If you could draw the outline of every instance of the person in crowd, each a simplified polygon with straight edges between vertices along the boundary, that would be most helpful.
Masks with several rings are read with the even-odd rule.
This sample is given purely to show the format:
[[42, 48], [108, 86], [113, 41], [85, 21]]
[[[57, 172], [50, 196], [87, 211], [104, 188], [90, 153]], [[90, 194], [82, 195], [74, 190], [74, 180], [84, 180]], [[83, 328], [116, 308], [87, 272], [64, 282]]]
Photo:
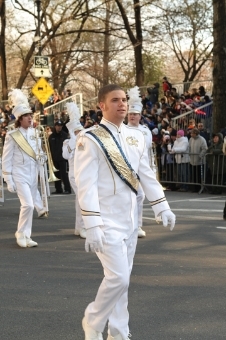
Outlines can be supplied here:
[[[152, 136], [151, 132], [147, 126], [140, 124], [142, 108], [142, 104], [139, 92], [139, 88], [136, 86], [127, 91], [128, 101], [128, 126], [131, 127], [137, 128], [144, 134], [147, 149], [149, 158], [150, 165], [153, 159], [152, 156]], [[146, 236], [146, 232], [142, 229], [143, 219], [143, 202], [145, 198], [144, 192], [141, 186], [139, 186], [137, 196], [138, 218], [138, 238], [142, 238]]]
[[[55, 186], [55, 192], [52, 192], [52, 194], [60, 194], [62, 193], [67, 194], [71, 194], [71, 189], [69, 180], [68, 176], [67, 167], [68, 162], [63, 158], [62, 151], [63, 144], [64, 140], [68, 139], [68, 135], [66, 132], [62, 131], [63, 123], [60, 119], [54, 124], [54, 129], [52, 133], [49, 137], [49, 144], [52, 158], [54, 166], [57, 170], [55, 173], [56, 177], [60, 180], [58, 180], [54, 182]], [[63, 193], [62, 185], [62, 181], [64, 185], [64, 191]]]
[[67, 127], [70, 135], [70, 139], [64, 140], [63, 144], [63, 148], [62, 150], [64, 159], [68, 160], [69, 166], [69, 173], [68, 173], [70, 184], [76, 196], [75, 199], [75, 209], [76, 213], [75, 224], [75, 228], [74, 235], [80, 235], [81, 238], [86, 238], [86, 232], [82, 218], [78, 201], [77, 188], [75, 183], [74, 170], [74, 154], [77, 136], [80, 131], [84, 129], [80, 122], [80, 118], [79, 109], [75, 103], [71, 102], [66, 104], [67, 112], [70, 118], [69, 122], [67, 123]]
[[153, 84], [153, 87], [147, 88], [148, 97], [148, 101], [149, 101], [154, 105], [158, 102], [159, 94], [159, 82], [158, 84], [157, 82]]
[[176, 88], [174, 87], [172, 87], [171, 92], [172, 97], [176, 99], [174, 100], [178, 100], [179, 99], [179, 95]]
[[166, 189], [167, 190], [172, 190], [172, 191], [176, 190], [175, 180], [174, 175], [175, 177], [174, 157], [170, 152], [173, 145], [170, 135], [168, 131], [164, 131], [161, 146], [161, 157], [162, 177], [162, 182], [167, 184]]
[[100, 89], [98, 96], [99, 105], [103, 113], [101, 124], [80, 132], [77, 140], [75, 154], [75, 178], [78, 189], [79, 202], [86, 230], [85, 250], [95, 252], [102, 264], [104, 271], [104, 278], [98, 290], [95, 300], [87, 306], [82, 323], [86, 339], [99, 340], [103, 339], [102, 333], [108, 320], [108, 335], [107, 340], [127, 340], [129, 335], [129, 328], [128, 324], [129, 316], [127, 308], [128, 302], [128, 289], [138, 235], [138, 225], [136, 195], [140, 183], [155, 213], [157, 219], [161, 216], [164, 226], [171, 225], [170, 230], [174, 228], [175, 216], [170, 209], [162, 189], [149, 165], [147, 150], [143, 133], [136, 128], [129, 127], [122, 123], [127, 113], [127, 97], [122, 88], [114, 84], [110, 84]]
[[195, 128], [191, 130], [191, 137], [189, 140], [190, 167], [191, 169], [190, 172], [190, 180], [193, 184], [191, 188], [192, 192], [199, 192], [202, 179], [201, 172], [203, 175], [203, 167], [205, 163], [205, 154], [208, 147], [207, 146], [206, 140], [201, 136], [199, 130]]
[[190, 162], [189, 151], [189, 145], [188, 138], [184, 136], [184, 130], [178, 130], [177, 133], [176, 139], [172, 148], [170, 152], [174, 154], [175, 154], [175, 158], [177, 166], [177, 175], [178, 181], [182, 183], [178, 191], [184, 192], [188, 191], [189, 173], [189, 166]]
[[200, 136], [201, 136], [206, 140], [207, 144], [207, 146], [210, 146], [210, 135], [204, 128], [204, 124], [201, 122], [200, 121], [197, 125], [197, 127], [200, 132]]
[[206, 154], [206, 158], [207, 166], [209, 170], [211, 177], [211, 184], [213, 184], [212, 189], [211, 187], [209, 193], [214, 194], [221, 194], [222, 192], [222, 187], [224, 175], [226, 171], [226, 163], [224, 158], [223, 147], [224, 142], [222, 133], [217, 133], [213, 135], [211, 144], [208, 148]]
[[167, 77], [163, 77], [163, 81], [162, 86], [165, 97], [167, 94], [167, 96], [170, 95], [170, 94], [172, 87], [171, 83], [168, 81]]
[[200, 86], [198, 92], [198, 93], [200, 97], [203, 97], [207, 94], [206, 93], [204, 86]]
[[40, 217], [44, 216], [47, 212], [43, 205], [38, 189], [38, 173], [39, 167], [43, 165], [47, 158], [41, 148], [41, 142], [32, 126], [32, 111], [30, 107], [26, 96], [18, 89], [14, 89], [10, 94], [12, 102], [14, 106], [13, 113], [16, 119], [15, 124], [15, 129], [7, 133], [5, 143], [3, 150], [2, 163], [2, 168], [4, 180], [7, 184], [7, 189], [13, 193], [17, 193], [21, 204], [18, 225], [15, 235], [18, 245], [24, 248], [29, 247], [35, 247], [39, 244], [31, 239], [33, 212], [35, 206], [38, 212], [38, 216]]

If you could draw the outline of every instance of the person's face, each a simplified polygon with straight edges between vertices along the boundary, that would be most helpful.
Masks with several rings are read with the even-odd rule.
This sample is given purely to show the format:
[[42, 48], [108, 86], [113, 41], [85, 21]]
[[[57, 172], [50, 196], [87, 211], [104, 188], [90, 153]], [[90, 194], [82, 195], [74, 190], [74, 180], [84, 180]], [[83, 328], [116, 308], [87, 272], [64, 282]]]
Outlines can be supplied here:
[[138, 126], [140, 121], [141, 115], [138, 113], [128, 113], [128, 123], [133, 126]]
[[55, 125], [55, 129], [57, 133], [61, 132], [62, 130], [62, 125]]
[[203, 129], [203, 124], [198, 124], [198, 129], [201, 130]]
[[28, 113], [26, 114], [25, 114], [20, 118], [22, 118], [20, 122], [22, 128], [27, 129], [32, 126], [33, 121], [33, 117], [32, 114]]
[[219, 141], [219, 136], [214, 136], [213, 141], [214, 143], [218, 143]]
[[99, 103], [99, 105], [103, 113], [104, 118], [118, 126], [122, 123], [126, 116], [127, 112], [127, 101], [125, 92], [121, 90], [114, 90], [116, 91], [109, 92], [106, 96], [104, 101]]

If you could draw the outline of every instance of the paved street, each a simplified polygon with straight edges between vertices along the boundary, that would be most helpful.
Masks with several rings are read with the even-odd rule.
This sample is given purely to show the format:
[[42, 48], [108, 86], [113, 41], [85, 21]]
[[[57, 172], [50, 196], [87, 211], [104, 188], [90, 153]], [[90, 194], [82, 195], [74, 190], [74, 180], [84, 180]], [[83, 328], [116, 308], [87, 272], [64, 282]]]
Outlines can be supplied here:
[[[147, 237], [139, 240], [131, 280], [129, 295], [130, 327], [132, 335], [131, 340], [226, 340], [226, 223], [221, 216], [226, 196], [215, 196], [204, 193], [200, 195], [192, 193], [166, 192], [166, 195], [172, 209], [178, 217], [174, 232], [155, 223], [153, 212], [146, 201], [144, 208], [144, 229], [147, 233]], [[102, 269], [95, 255], [84, 251], [84, 240], [74, 235], [74, 195], [66, 195], [52, 196], [49, 201], [50, 212], [48, 220], [38, 219], [35, 211], [32, 238], [40, 244], [37, 248], [24, 249], [17, 246], [14, 235], [19, 214], [19, 202], [16, 195], [5, 192], [6, 199], [4, 206], [0, 206], [1, 227], [0, 232], [0, 340], [84, 340], [81, 321], [85, 307], [94, 297], [102, 278]]]

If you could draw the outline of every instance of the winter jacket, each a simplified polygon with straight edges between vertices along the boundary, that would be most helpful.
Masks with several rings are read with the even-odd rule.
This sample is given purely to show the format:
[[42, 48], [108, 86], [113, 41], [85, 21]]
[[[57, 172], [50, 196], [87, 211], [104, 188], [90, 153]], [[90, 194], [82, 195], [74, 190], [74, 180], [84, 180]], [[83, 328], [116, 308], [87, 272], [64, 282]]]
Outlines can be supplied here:
[[189, 140], [189, 146], [190, 160], [190, 164], [194, 166], [200, 165], [204, 163], [205, 163], [205, 159], [204, 155], [205, 155], [207, 149], [207, 145], [206, 141], [202, 136], [198, 135], [195, 137], [191, 137]]
[[223, 154], [223, 135], [220, 133], [215, 134], [219, 137], [219, 139], [218, 143], [211, 143], [211, 145], [208, 149], [206, 155], [206, 159], [208, 166], [210, 169], [211, 173], [215, 175], [224, 173], [225, 171], [226, 173], [226, 158]]
[[189, 152], [189, 145], [188, 138], [186, 137], [180, 137], [175, 140], [172, 150], [172, 153], [175, 153], [175, 157], [176, 163], [180, 164], [181, 163], [187, 163], [190, 161]]

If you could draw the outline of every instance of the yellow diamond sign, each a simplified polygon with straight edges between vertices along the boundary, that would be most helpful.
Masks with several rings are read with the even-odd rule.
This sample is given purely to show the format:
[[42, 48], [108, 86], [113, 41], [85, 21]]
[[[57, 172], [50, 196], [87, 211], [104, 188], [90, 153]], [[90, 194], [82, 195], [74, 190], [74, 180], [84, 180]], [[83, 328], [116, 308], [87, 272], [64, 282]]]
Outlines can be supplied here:
[[50, 85], [46, 80], [46, 79], [42, 77], [42, 78], [39, 79], [32, 89], [32, 92], [42, 104], [45, 104], [48, 100], [49, 98], [54, 92], [53, 88]]

